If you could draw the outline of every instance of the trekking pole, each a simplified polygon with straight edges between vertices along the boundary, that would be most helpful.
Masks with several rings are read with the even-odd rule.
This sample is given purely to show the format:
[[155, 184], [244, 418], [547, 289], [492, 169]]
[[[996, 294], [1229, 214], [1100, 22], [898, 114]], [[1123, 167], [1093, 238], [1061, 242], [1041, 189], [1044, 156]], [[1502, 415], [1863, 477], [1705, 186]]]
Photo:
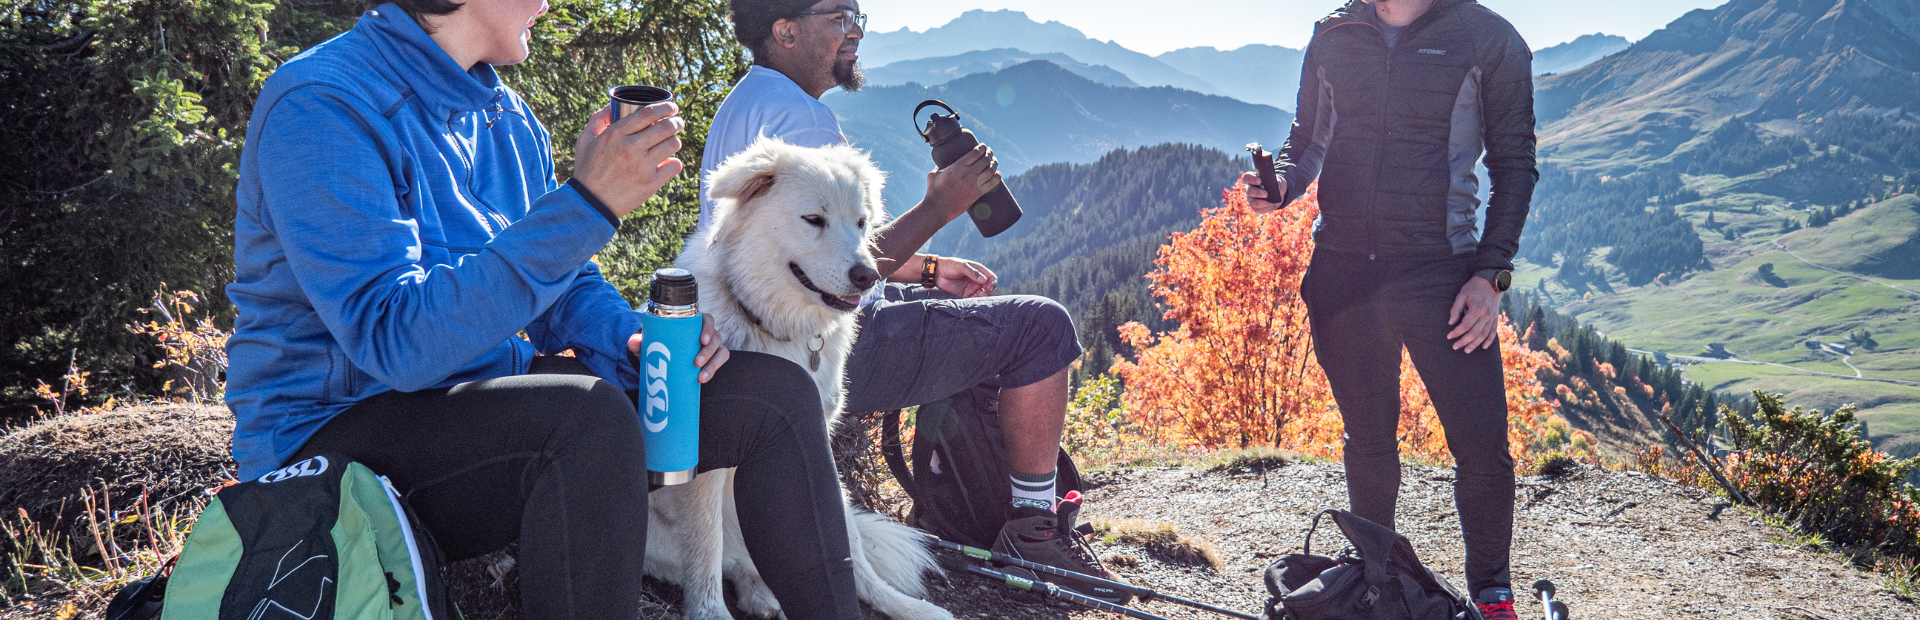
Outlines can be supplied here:
[[1121, 583], [1025, 560], [989, 550], [958, 544], [928, 534], [938, 547], [962, 553], [967, 556], [1000, 565], [1009, 565], [1125, 591], [1131, 594], [1142, 602], [1161, 600], [1186, 606], [1246, 620], [1264, 620], [1259, 617], [1175, 596], [1163, 594], [1149, 588]]
[[1027, 579], [973, 564], [969, 563], [961, 565], [966, 572], [1000, 581], [1010, 586], [1039, 594], [1044, 598], [1057, 598], [1102, 610], [1144, 620], [1169, 620], [1164, 617], [1103, 601], [1069, 591], [1051, 583]]
[[1532, 585], [1536, 593], [1536, 598], [1540, 601], [1546, 620], [1569, 620], [1569, 611], [1566, 604], [1555, 599], [1556, 587], [1549, 579], [1539, 579]]

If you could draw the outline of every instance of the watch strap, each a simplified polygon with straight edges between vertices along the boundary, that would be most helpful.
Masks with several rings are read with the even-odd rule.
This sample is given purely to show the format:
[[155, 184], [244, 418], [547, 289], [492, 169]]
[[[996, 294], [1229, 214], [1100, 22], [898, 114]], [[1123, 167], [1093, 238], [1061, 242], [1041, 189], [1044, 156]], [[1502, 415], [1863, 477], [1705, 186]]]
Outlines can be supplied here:
[[924, 260], [920, 283], [923, 288], [932, 289], [937, 287], [936, 275], [937, 271], [939, 258], [937, 255], [925, 255]]

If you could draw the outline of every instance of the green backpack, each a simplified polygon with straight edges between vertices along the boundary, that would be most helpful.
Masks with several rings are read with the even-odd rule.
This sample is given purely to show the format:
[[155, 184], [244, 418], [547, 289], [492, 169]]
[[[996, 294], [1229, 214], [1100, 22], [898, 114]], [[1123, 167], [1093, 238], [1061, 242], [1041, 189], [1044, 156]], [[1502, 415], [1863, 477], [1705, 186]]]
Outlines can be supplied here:
[[172, 567], [155, 578], [128, 586], [113, 602], [105, 616], [110, 620], [149, 619], [157, 606], [160, 620], [374, 620], [451, 620], [459, 616], [447, 597], [442, 558], [438, 549], [387, 479], [339, 454], [323, 454], [254, 479], [222, 489], [199, 518]]

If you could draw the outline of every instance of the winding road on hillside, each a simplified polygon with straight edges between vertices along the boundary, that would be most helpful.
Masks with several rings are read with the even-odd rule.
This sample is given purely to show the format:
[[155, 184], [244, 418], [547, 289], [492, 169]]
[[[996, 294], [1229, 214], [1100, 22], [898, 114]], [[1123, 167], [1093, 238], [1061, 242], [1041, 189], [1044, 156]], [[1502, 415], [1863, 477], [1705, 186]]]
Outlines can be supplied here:
[[1920, 293], [1903, 287], [1879, 281], [1863, 275], [1843, 271], [1811, 262], [1794, 252], [1784, 240], [1778, 238], [1771, 241], [1774, 245], [1797, 260], [1809, 266], [1876, 285], [1891, 288], [1920, 298]]

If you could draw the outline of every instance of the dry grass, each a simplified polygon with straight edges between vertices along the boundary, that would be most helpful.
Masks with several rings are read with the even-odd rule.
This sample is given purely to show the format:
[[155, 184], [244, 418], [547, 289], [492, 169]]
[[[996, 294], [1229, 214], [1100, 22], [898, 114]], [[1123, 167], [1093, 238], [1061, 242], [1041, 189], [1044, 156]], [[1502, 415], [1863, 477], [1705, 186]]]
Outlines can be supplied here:
[[178, 550], [194, 517], [207, 502], [205, 490], [222, 485], [233, 466], [227, 455], [233, 421], [225, 409], [176, 405], [156, 405], [56, 417], [0, 435], [0, 505], [12, 509], [0, 519], [7, 540], [0, 542], [0, 585], [8, 615], [16, 612], [35, 617], [56, 617], [102, 605], [120, 584], [150, 574]]
[[1104, 544], [1116, 544], [1140, 547], [1150, 556], [1161, 561], [1177, 565], [1206, 568], [1217, 571], [1223, 566], [1220, 553], [1215, 546], [1204, 540], [1181, 533], [1172, 524], [1133, 520], [1111, 520], [1097, 519], [1092, 522], [1096, 537]]

